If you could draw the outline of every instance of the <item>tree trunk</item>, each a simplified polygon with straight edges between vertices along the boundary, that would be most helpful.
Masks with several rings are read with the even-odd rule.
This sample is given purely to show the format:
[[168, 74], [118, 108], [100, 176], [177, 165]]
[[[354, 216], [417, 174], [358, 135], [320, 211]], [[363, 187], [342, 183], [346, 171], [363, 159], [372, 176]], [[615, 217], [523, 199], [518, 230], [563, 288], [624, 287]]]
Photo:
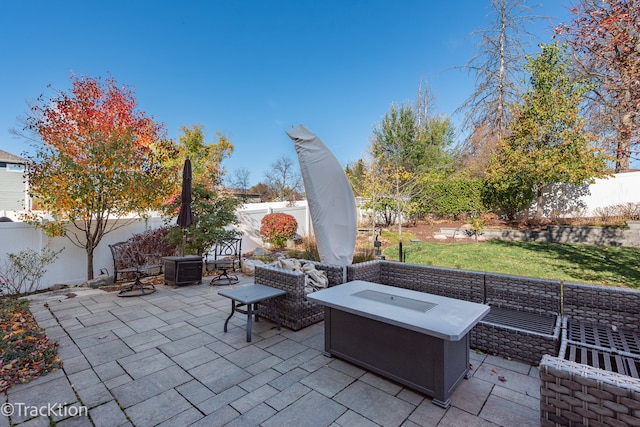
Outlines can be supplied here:
[[628, 171], [630, 167], [631, 143], [632, 130], [634, 123], [634, 113], [628, 112], [623, 115], [621, 122], [621, 128], [619, 132], [617, 147], [615, 169], [616, 173]]
[[94, 262], [94, 249], [91, 245], [91, 247], [87, 247], [87, 280], [92, 280], [94, 277], [93, 266]]
[[541, 219], [543, 214], [543, 189], [540, 185], [536, 190], [536, 207], [535, 218], [537, 219]]
[[510, 17], [507, 15], [506, 10], [507, 5], [504, 1], [500, 6], [500, 27], [499, 50], [499, 72], [497, 92], [498, 99], [497, 100], [496, 128], [498, 132], [498, 138], [501, 139], [503, 135], [503, 129], [505, 126], [505, 81], [507, 77], [505, 69], [506, 59], [506, 38], [507, 24]]

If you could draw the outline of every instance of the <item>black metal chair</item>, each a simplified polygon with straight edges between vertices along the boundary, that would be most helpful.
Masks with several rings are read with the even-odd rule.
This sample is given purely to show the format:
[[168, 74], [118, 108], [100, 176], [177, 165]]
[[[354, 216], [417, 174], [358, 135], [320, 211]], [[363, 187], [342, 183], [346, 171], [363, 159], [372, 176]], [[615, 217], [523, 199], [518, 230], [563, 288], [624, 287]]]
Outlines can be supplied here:
[[162, 273], [162, 261], [159, 254], [145, 254], [141, 253], [137, 244], [131, 241], [117, 243], [109, 246], [111, 250], [114, 263], [114, 283], [118, 281], [118, 275], [135, 275], [135, 281], [130, 285], [120, 290], [118, 296], [124, 297], [131, 296], [139, 296], [155, 292], [155, 288], [153, 284], [146, 285], [141, 282], [141, 278]]
[[[237, 275], [229, 275], [228, 271], [231, 270], [234, 272], [241, 269], [241, 260], [242, 252], [241, 248], [242, 238], [227, 237], [216, 240], [216, 244], [212, 250], [205, 253], [205, 267], [208, 272], [216, 271], [220, 272], [211, 279], [211, 285], [221, 283], [225, 279], [227, 284], [233, 284], [239, 281]], [[213, 255], [213, 259], [208, 258]]]

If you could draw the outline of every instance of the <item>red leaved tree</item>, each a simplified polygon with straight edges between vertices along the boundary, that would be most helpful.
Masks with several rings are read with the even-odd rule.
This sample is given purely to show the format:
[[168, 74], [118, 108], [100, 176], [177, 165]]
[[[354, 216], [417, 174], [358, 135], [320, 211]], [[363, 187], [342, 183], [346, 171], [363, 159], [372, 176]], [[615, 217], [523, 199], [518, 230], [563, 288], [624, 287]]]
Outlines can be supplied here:
[[570, 10], [576, 16], [571, 25], [561, 25], [556, 32], [565, 35], [575, 52], [577, 63], [590, 79], [597, 83], [589, 109], [594, 129], [598, 131], [604, 142], [612, 143], [616, 157], [616, 172], [628, 170], [634, 149], [640, 142], [640, 0], [580, 0], [577, 6]]
[[[165, 156], [171, 148], [163, 137], [163, 127], [137, 109], [136, 100], [132, 90], [124, 86], [118, 86], [113, 78], [109, 78], [103, 83], [100, 79], [72, 76], [72, 90], [68, 93], [55, 91], [51, 98], [40, 96], [26, 118], [27, 129], [32, 133], [35, 151], [29, 160], [27, 171], [30, 192], [40, 211], [32, 212], [27, 220], [45, 229], [49, 235], [65, 235], [77, 246], [87, 250], [87, 278], [93, 279], [93, 254], [104, 235], [133, 221], [125, 218], [132, 214], [145, 215], [151, 209], [159, 207], [167, 194], [171, 194], [173, 189], [166, 190], [169, 177], [162, 165]], [[41, 221], [45, 215], [53, 220]]]

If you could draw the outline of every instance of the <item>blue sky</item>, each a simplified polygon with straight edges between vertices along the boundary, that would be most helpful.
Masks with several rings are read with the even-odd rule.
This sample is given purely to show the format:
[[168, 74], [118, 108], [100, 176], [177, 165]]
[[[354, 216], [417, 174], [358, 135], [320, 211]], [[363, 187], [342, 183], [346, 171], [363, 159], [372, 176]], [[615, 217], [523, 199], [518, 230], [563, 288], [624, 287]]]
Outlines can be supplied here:
[[[489, 26], [490, 0], [438, 1], [434, 0], [216, 1], [120, 1], [4, 0], [0, 2], [0, 51], [3, 57], [0, 82], [0, 149], [19, 155], [29, 147], [8, 130], [19, 127], [17, 117], [25, 113], [28, 102], [47, 92], [47, 85], [68, 92], [72, 73], [94, 77], [113, 76], [118, 83], [133, 87], [140, 109], [166, 126], [168, 137], [177, 139], [182, 126], [203, 124], [207, 142], [216, 141], [216, 130], [227, 134], [236, 150], [223, 164], [230, 174], [243, 165], [250, 171], [250, 183], [264, 182], [264, 172], [283, 154], [297, 161], [292, 143], [284, 131], [302, 122], [325, 142], [343, 165], [363, 157], [373, 129], [393, 103], [414, 103], [420, 79], [427, 80], [435, 97], [436, 111], [460, 121], [453, 113], [474, 90], [474, 76], [454, 67], [463, 66], [475, 53], [473, 31]], [[550, 41], [555, 24], [570, 21], [569, 1], [540, 0], [533, 12], [547, 17], [530, 29], [536, 36], [531, 46]]]

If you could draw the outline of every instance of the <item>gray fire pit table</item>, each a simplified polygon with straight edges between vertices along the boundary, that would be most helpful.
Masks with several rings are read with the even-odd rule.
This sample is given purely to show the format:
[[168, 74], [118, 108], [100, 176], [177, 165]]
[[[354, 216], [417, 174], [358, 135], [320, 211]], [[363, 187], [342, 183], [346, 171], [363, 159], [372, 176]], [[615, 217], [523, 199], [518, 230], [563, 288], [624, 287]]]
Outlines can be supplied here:
[[[280, 319], [273, 306], [271, 299], [278, 296], [285, 295], [286, 291], [259, 284], [242, 286], [232, 289], [219, 291], [218, 294], [231, 299], [232, 305], [231, 313], [224, 323], [224, 331], [226, 334], [228, 323], [236, 311], [247, 315], [247, 323], [246, 332], [247, 342], [251, 342], [252, 325], [253, 316], [257, 322], [260, 314], [268, 310], [276, 319], [277, 329], [280, 330]], [[257, 303], [265, 302], [265, 306], [259, 309]], [[238, 307], [246, 306], [246, 310]]]
[[450, 397], [458, 384], [469, 373], [469, 342], [468, 333], [490, 310], [489, 306], [365, 281], [354, 281], [309, 294], [308, 299], [325, 306], [325, 350], [327, 354], [341, 358], [387, 377], [432, 397], [434, 404], [446, 408], [450, 406]]

